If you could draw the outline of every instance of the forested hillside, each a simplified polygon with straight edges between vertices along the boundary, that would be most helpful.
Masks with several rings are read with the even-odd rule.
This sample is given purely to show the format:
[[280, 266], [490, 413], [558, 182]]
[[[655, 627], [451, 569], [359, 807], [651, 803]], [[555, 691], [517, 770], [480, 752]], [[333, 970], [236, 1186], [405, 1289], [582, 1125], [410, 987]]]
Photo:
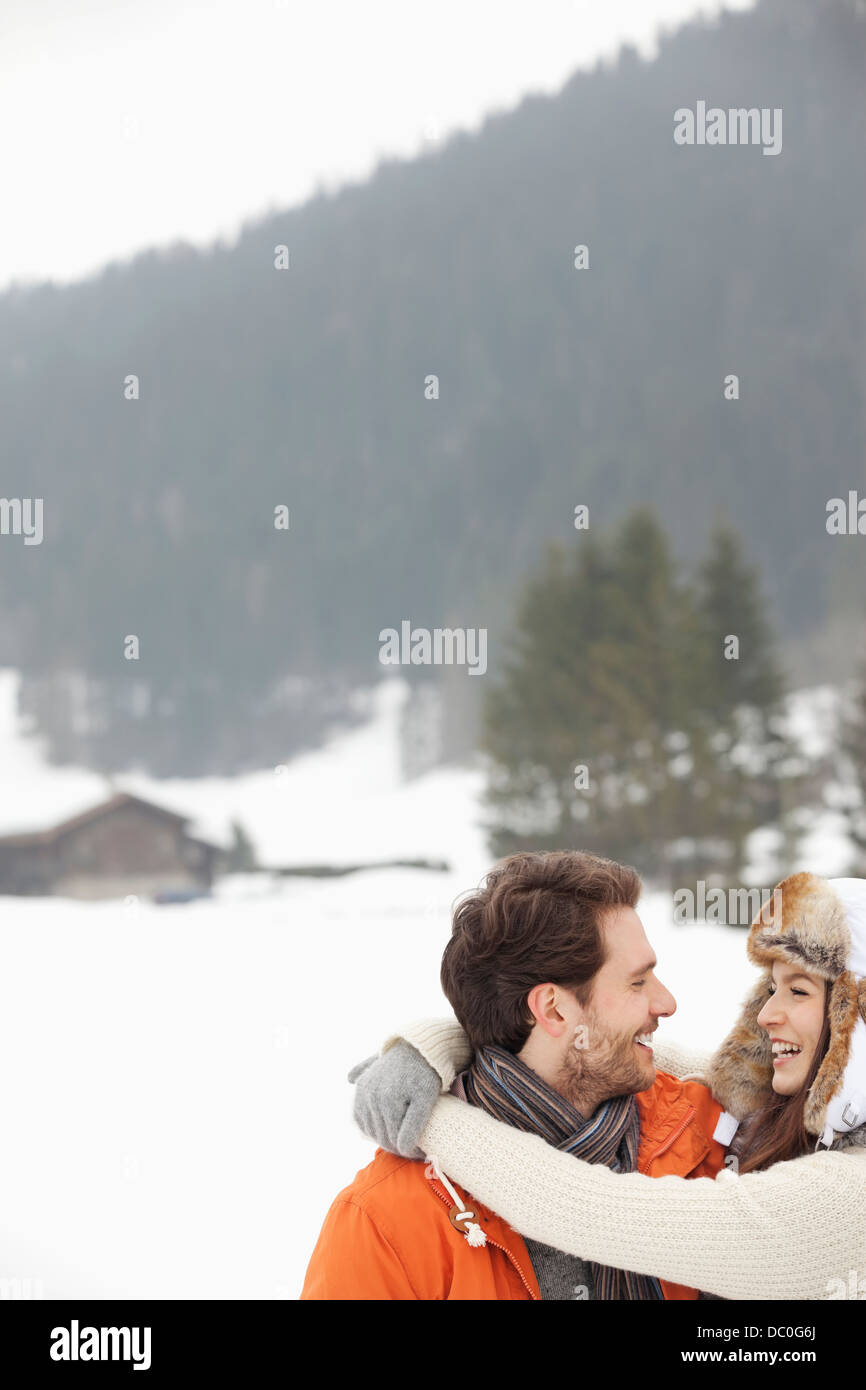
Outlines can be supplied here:
[[[353, 686], [378, 678], [378, 631], [398, 623], [487, 625], [493, 674], [518, 586], [551, 540], [573, 538], [574, 505], [588, 504], [592, 525], [613, 523], [639, 502], [654, 506], [684, 563], [698, 560], [716, 517], [723, 513], [758, 566], [781, 635], [815, 632], [847, 602], [856, 614], [865, 573], [861, 538], [827, 536], [826, 499], [866, 485], [866, 425], [860, 404], [866, 347], [866, 82], [866, 16], [855, 0], [762, 0], [754, 11], [672, 34], [650, 64], [625, 50], [615, 65], [576, 75], [555, 98], [534, 98], [411, 162], [384, 162], [371, 180], [246, 227], [235, 246], [152, 252], [75, 286], [13, 289], [0, 298], [0, 408], [4, 497], [44, 497], [44, 543], [0, 537], [0, 662], [22, 667], [30, 701], [60, 756], [82, 753], [73, 711], [87, 705], [87, 757], [111, 765], [135, 758], [183, 773], [254, 764], [290, 715], [292, 743], [308, 742]], [[673, 111], [702, 99], [718, 106], [783, 108], [785, 141], [775, 158], [754, 147], [677, 147]], [[90, 694], [67, 698], [68, 672], [88, 678]], [[740, 400], [724, 399], [725, 374], [739, 375]], [[140, 660], [124, 660], [125, 635], [140, 637]], [[140, 377], [140, 400], [124, 399], [124, 378]], [[290, 529], [274, 529], [277, 505], [290, 507]], [[290, 269], [274, 269], [277, 245], [289, 247]], [[589, 268], [574, 269], [575, 245], [588, 246]], [[439, 376], [439, 399], [424, 398], [428, 375]]]

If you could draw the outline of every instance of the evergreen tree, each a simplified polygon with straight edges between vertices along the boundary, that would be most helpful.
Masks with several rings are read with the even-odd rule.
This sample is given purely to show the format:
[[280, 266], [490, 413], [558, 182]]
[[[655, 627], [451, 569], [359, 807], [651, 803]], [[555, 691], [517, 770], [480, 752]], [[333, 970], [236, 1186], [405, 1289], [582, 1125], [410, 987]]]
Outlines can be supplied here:
[[710, 535], [708, 550], [696, 576], [694, 658], [691, 664], [689, 729], [692, 770], [689, 785], [689, 816], [693, 838], [704, 846], [696, 853], [706, 875], [734, 881], [741, 871], [747, 837], [760, 826], [774, 824], [781, 833], [775, 875], [781, 878], [790, 866], [798, 844], [795, 807], [801, 794], [805, 794], [807, 769], [784, 730], [783, 681], [755, 567], [746, 562], [738, 535], [719, 520]]
[[[681, 717], [678, 628], [687, 599], [676, 583], [667, 537], [651, 513], [643, 509], [629, 517], [608, 545], [584, 533], [570, 556], [562, 547], [551, 547], [541, 572], [530, 580], [522, 598], [503, 680], [490, 691], [485, 707], [483, 745], [492, 760], [487, 803], [493, 813], [492, 846], [500, 854], [521, 846], [552, 847], [579, 844], [632, 862], [646, 871], [657, 870], [666, 839], [667, 744]], [[576, 786], [585, 766], [587, 786]]]
[[[607, 542], [585, 533], [571, 554], [554, 546], [523, 593], [502, 680], [490, 690], [485, 706], [483, 747], [491, 759], [487, 796], [493, 852], [504, 854], [521, 847], [583, 847], [633, 863], [650, 878], [680, 884], [695, 876], [737, 882], [749, 833], [773, 823], [781, 828], [780, 873], [792, 851], [793, 831], [787, 811], [798, 768], [782, 726], [782, 682], [754, 571], [745, 562], [736, 536], [719, 525], [695, 580], [686, 586], [677, 576], [666, 534], [650, 511], [633, 512]], [[725, 638], [739, 639], [739, 657], [725, 658]]]

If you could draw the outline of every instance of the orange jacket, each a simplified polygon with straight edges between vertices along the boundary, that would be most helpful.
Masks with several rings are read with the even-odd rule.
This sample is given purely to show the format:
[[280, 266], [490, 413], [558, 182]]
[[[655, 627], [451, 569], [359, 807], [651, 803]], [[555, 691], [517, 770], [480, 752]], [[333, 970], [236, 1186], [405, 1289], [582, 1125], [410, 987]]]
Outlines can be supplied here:
[[[377, 1150], [375, 1157], [336, 1198], [327, 1215], [307, 1271], [301, 1300], [463, 1300], [540, 1299], [539, 1289], [524, 1240], [498, 1216], [467, 1196], [466, 1201], [488, 1238], [484, 1246], [472, 1246], [450, 1218], [458, 1210], [440, 1181], [428, 1177], [426, 1164]], [[725, 1149], [712, 1137], [721, 1108], [705, 1087], [658, 1071], [653, 1088], [636, 1096], [642, 1121], [637, 1171], [653, 1176], [672, 1174], [683, 1177], [714, 1176], [723, 1165]], [[697, 1291], [662, 1281], [665, 1299], [696, 1299]]]

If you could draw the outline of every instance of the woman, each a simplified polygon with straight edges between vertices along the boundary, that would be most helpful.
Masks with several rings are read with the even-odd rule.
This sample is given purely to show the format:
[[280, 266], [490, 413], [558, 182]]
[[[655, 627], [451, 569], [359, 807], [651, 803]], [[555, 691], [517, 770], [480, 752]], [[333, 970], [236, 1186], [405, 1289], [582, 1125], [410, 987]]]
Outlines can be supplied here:
[[[866, 881], [799, 874], [785, 880], [751, 926], [746, 951], [763, 972], [734, 1027], [715, 1054], [696, 1068], [727, 1112], [733, 1142], [724, 1170], [714, 1179], [653, 1178], [588, 1164], [447, 1095], [437, 1101], [417, 1142], [436, 1165], [526, 1237], [601, 1264], [645, 1273], [730, 1299], [840, 1298], [866, 1295]], [[446, 1085], [468, 1058], [466, 1039], [453, 1024], [425, 1024], [407, 1030], [403, 1037], [433, 1064]], [[400, 1062], [389, 1067], [387, 1051], [378, 1080], [384, 1111], [399, 1116], [418, 1108], [416, 1090], [399, 1095]], [[656, 1048], [657, 1063], [681, 1075], [695, 1071], [696, 1057]], [[392, 1148], [387, 1121], [370, 1136]]]

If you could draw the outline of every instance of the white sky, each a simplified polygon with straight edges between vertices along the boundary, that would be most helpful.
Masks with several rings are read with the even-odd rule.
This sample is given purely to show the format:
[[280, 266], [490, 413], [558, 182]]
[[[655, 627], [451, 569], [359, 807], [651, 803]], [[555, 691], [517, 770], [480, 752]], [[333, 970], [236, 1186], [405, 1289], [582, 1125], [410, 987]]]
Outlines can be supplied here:
[[[199, 245], [234, 234], [251, 217], [304, 200], [321, 183], [328, 187], [366, 177], [382, 155], [410, 155], [453, 128], [477, 129], [487, 112], [511, 108], [529, 91], [555, 92], [579, 66], [590, 66], [628, 40], [650, 56], [658, 25], [671, 26], [696, 13], [717, 14], [719, 0], [438, 0], [435, 5], [396, 0], [0, 0], [0, 186], [3, 202], [0, 283], [75, 279], [111, 260], [182, 237]], [[727, 9], [748, 9], [753, 0], [725, 0]]]

